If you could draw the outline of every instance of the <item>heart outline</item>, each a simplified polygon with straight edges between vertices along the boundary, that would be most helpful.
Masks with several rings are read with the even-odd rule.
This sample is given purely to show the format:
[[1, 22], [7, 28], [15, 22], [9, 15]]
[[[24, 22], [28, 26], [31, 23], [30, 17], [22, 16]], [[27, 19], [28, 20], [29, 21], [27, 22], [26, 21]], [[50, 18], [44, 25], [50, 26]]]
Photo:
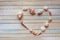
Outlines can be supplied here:
[[[41, 26], [41, 32], [40, 33], [36, 33], [38, 32], [31, 30], [33, 29], [30, 29], [24, 24], [23, 19], [22, 21], [23, 15], [25, 13], [22, 13], [28, 10], [29, 10], [29, 12], [32, 16], [35, 15], [35, 10], [33, 9], [28, 8], [27, 10], [26, 8], [22, 10], [24, 11], [20, 13], [22, 14], [18, 14], [17, 16], [20, 21], [21, 19], [21, 25], [28, 30], [29, 30], [29, 32], [36, 36], [36, 35], [40, 35], [44, 32], [45, 32], [49, 25], [49, 23], [53, 22], [52, 21], [52, 19], [53, 18], [49, 17], [47, 23], [46, 22], [42, 28]], [[49, 16], [53, 16], [52, 15], [50, 11], [48, 11], [48, 7], [46, 7], [43, 9], [44, 10], [40, 12], [39, 11], [38, 16], [42, 15], [44, 11], [49, 12]], [[34, 13], [34, 14], [33, 15], [33, 13]]]

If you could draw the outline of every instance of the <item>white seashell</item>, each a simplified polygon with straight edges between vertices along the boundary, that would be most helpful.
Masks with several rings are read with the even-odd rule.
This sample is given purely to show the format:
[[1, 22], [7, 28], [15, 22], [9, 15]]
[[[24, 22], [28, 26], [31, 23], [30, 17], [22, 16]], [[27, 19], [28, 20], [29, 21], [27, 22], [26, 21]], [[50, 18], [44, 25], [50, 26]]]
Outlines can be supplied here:
[[41, 27], [41, 30], [45, 30], [46, 29], [43, 25], [43, 27]]

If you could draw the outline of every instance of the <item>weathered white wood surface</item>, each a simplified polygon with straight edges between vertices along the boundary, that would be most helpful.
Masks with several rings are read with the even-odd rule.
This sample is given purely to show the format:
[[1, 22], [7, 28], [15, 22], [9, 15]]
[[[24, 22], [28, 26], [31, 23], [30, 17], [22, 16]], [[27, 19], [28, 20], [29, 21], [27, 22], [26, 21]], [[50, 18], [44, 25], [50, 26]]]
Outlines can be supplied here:
[[[0, 0], [0, 40], [60, 40], [60, 0]], [[46, 32], [39, 36], [34, 36], [31, 34], [30, 34], [28, 30], [27, 30], [22, 26], [21, 25], [17, 17], [17, 14], [23, 9], [21, 8], [28, 7], [35, 8], [35, 11], [38, 12], [42, 9], [43, 9], [44, 6], [48, 6], [50, 11], [51, 11], [53, 16], [50, 16], [53, 18], [53, 22], [51, 23], [49, 27], [46, 31]], [[46, 20], [47, 22], [48, 15], [43, 14], [45, 15], [41, 16], [34, 15], [36, 16], [32, 16], [27, 12], [25, 12], [24, 17], [24, 23], [28, 26], [30, 27], [28, 28], [31, 28], [36, 31], [39, 32], [40, 31], [40, 27], [45, 23]]]

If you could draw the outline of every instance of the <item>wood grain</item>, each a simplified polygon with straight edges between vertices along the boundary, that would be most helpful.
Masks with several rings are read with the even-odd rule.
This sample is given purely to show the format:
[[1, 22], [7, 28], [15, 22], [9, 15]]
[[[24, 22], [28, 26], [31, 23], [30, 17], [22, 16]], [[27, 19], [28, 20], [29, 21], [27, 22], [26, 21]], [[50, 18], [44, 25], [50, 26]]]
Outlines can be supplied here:
[[[0, 0], [0, 40], [60, 40], [60, 0]], [[24, 19], [23, 17], [24, 22], [28, 27], [33, 29], [34, 30], [38, 32], [42, 29], [39, 28], [45, 23], [45, 20], [46, 22], [48, 17], [50, 17], [46, 14], [47, 15], [43, 14], [43, 16], [37, 16], [37, 13], [43, 9], [45, 7], [43, 6], [48, 6], [50, 11], [52, 12], [52, 16], [51, 17], [53, 18], [53, 22], [51, 23], [49, 27], [46, 31], [46, 32], [41, 35], [37, 37], [38, 36], [32, 36], [34, 35], [30, 34], [30, 32], [23, 27], [20, 23], [20, 22], [17, 17], [17, 14], [21, 12], [20, 11], [22, 10], [22, 8], [27, 7], [30, 8], [28, 7], [33, 8], [34, 8], [36, 12], [36, 15], [34, 16], [32, 16], [27, 12], [24, 13]]]

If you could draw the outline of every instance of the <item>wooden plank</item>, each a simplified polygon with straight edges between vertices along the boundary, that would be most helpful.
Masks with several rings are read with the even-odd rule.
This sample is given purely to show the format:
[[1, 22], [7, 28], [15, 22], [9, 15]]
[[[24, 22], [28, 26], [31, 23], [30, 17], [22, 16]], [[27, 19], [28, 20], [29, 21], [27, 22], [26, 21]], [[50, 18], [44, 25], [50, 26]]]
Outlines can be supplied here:
[[[0, 37], [28, 37], [28, 36], [32, 37], [34, 35], [30, 34], [1, 34]], [[60, 34], [43, 34], [43, 36], [47, 37], [45, 36], [52, 37], [58, 37], [56, 36], [60, 37]]]
[[[29, 34], [31, 33], [27, 30], [0, 30], [0, 34]], [[44, 31], [44, 34], [60, 34], [60, 29], [47, 29], [45, 33]], [[37, 31], [39, 33], [41, 30], [40, 29], [38, 30], [33, 29], [35, 30], [33, 31]]]
[[37, 2], [28, 2], [20, 1], [18, 2], [0, 2], [1, 7], [2, 6], [6, 5], [4, 6], [11, 5], [59, 5], [60, 3], [59, 1], [45, 1], [39, 2], [41, 1]]
[[[0, 0], [0, 1], [21, 1], [21, 0]], [[33, 0], [33, 1], [51, 1], [51, 0]], [[31, 1], [31, 0], [22, 0], [22, 1]], [[52, 0], [52, 1], [57, 1], [57, 0]], [[58, 0], [59, 1], [59, 0]]]
[[[41, 40], [52, 40], [53, 39], [53, 40], [59, 40], [60, 37], [28, 37], [28, 36], [27, 37], [14, 37], [12, 38], [10, 37], [10, 38], [9, 37], [6, 37], [4, 38], [4, 37], [0, 38], [0, 40], [35, 40], [36, 39], [36, 40], [40, 40], [41, 39]], [[28, 38], [27, 37], [28, 37]]]
[[[1, 26], [0, 25], [0, 30], [11, 29], [17, 29], [15, 30], [22, 29], [26, 29], [20, 24], [0, 24]], [[41, 26], [45, 24], [42, 23], [40, 24], [26, 24], [29, 28], [36, 29], [40, 29]], [[53, 23], [55, 24], [51, 23], [49, 27], [49, 29], [60, 29], [60, 24], [58, 23]], [[38, 27], [37, 28], [37, 26], [38, 26]]]
[[[44, 20], [45, 18], [45, 20], [49, 18], [49, 16], [31, 16], [27, 17], [29, 16], [25, 16], [24, 15], [23, 20]], [[17, 16], [1, 16], [0, 20], [3, 21], [1, 20], [7, 19], [5, 20], [11, 19], [15, 20], [13, 19], [18, 20]], [[56, 18], [58, 20], [60, 17], [60, 16], [51, 16], [51, 18], [55, 20]]]
[[[0, 10], [0, 15], [17, 15], [18, 14], [23, 10], [19, 9], [15, 8], [17, 9], [7, 9], [9, 10], [5, 9]], [[50, 10], [52, 13], [52, 15], [60, 15], [60, 9], [50, 9]], [[35, 10], [37, 14], [38, 12], [42, 10], [40, 9], [36, 9], [37, 10]], [[30, 15], [29, 12], [25, 12], [24, 16], [25, 15]], [[44, 13], [44, 15], [45, 15], [45, 14]], [[46, 15], [47, 15], [47, 14], [46, 13]]]
[[51, 39], [55, 40], [59, 40], [60, 37], [27, 37], [29, 38], [25, 37], [21, 37], [17, 38], [19, 37], [15, 38], [17, 37], [13, 38], [9, 37], [11, 38], [8, 37], [6, 38], [2, 37], [4, 38], [0, 38], [0, 40], [36, 40], [34, 39], [38, 40], [42, 39], [40, 40], [53, 40]]
[[[41, 9], [45, 7], [43, 6], [37, 5], [39, 6], [0, 6], [0, 10], [6, 10], [10, 9], [8, 10], [15, 9], [20, 9], [21, 11], [21, 9], [26, 7], [29, 8], [29, 7], [32, 8], [37, 9]], [[60, 6], [48, 6], [49, 9], [60, 9]]]
[[[41, 23], [39, 22], [44, 23], [49, 20], [45, 19], [47, 20], [43, 19], [38, 19], [40, 20], [37, 19], [35, 20], [23, 20], [25, 24], [26, 23]], [[12, 20], [14, 19], [10, 20], [6, 19], [7, 20], [3, 19], [5, 20], [0, 20], [0, 23], [18, 23], [22, 21], [16, 20]], [[54, 18], [52, 22], [55, 23], [60, 23], [60, 20], [54, 20]]]

